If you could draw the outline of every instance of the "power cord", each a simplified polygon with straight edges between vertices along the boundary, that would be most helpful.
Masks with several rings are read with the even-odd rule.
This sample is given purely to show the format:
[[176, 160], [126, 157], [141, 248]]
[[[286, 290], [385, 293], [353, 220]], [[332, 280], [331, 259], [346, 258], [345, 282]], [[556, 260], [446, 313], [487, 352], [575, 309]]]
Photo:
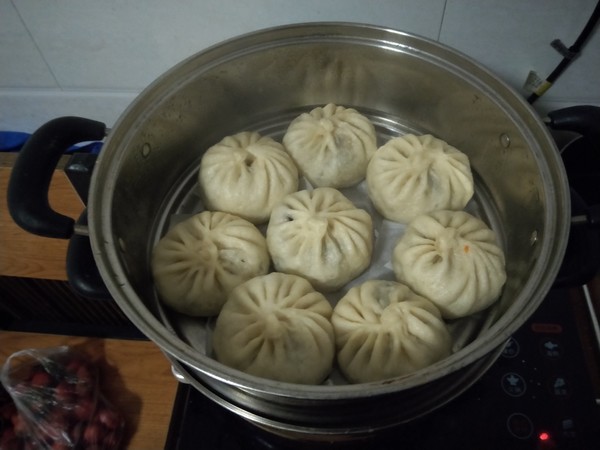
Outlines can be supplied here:
[[599, 1], [583, 29], [573, 45], [567, 48], [559, 39], [554, 40], [551, 44], [563, 57], [563, 58], [551, 73], [527, 99], [531, 105], [546, 92], [580, 53], [583, 47], [586, 43], [600, 19], [600, 1]]

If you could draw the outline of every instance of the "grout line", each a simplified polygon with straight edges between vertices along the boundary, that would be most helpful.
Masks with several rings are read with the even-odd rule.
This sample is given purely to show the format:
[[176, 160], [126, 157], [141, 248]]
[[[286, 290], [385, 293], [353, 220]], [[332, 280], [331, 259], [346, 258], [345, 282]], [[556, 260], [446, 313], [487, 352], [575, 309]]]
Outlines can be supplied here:
[[15, 4], [15, 0], [10, 0], [10, 1], [18, 16], [29, 37], [33, 43], [41, 58], [51, 75], [56, 85], [56, 88], [62, 90], [62, 88], [55, 74], [38, 44], [22, 16], [19, 10]]
[[58, 96], [67, 97], [90, 96], [110, 97], [119, 98], [119, 97], [126, 98], [139, 95], [142, 89], [130, 89], [98, 88], [57, 88], [15, 87], [9, 87], [5, 86], [0, 88], [0, 96], [36, 96], [47, 97]]
[[444, 3], [440, 25], [438, 31], [437, 38], [437, 42], [440, 42], [441, 35], [444, 22], [445, 18], [446, 11], [448, 2], [448, 0], [445, 0]]

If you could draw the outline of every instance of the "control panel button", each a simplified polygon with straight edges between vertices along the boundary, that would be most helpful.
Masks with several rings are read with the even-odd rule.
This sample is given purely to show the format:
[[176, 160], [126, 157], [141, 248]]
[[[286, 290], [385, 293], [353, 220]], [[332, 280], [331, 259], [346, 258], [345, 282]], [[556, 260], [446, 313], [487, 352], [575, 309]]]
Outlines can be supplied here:
[[527, 439], [531, 437], [533, 433], [533, 424], [529, 417], [522, 413], [513, 413], [508, 417], [507, 422], [507, 429], [511, 435], [518, 439]]
[[513, 397], [519, 397], [525, 394], [527, 386], [525, 380], [522, 376], [514, 372], [510, 372], [503, 375], [501, 379], [501, 385], [504, 392], [509, 395]]
[[561, 376], [555, 376], [550, 378], [549, 385], [550, 393], [554, 396], [558, 398], [565, 399], [570, 397], [570, 385], [568, 381], [565, 377]]
[[511, 337], [506, 344], [502, 352], [502, 357], [510, 359], [514, 358], [518, 356], [520, 352], [520, 346], [517, 340]]
[[574, 419], [570, 418], [563, 418], [560, 422], [559, 427], [560, 425], [560, 430], [563, 438], [570, 439], [575, 439], [578, 437], [577, 428]]
[[561, 343], [558, 339], [552, 337], [548, 337], [541, 340], [540, 348], [541, 354], [545, 357], [549, 359], [560, 359], [563, 355], [563, 347]]

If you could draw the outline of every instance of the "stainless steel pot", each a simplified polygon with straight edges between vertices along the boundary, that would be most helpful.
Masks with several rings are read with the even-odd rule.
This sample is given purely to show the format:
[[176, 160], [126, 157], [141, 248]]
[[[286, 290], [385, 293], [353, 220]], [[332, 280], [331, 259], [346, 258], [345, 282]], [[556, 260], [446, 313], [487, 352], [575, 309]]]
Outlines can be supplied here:
[[[110, 293], [135, 325], [167, 354], [184, 378], [216, 401], [257, 424], [286, 435], [337, 438], [365, 434], [423, 415], [455, 397], [481, 376], [497, 356], [505, 341], [535, 310], [548, 291], [558, 271], [566, 246], [570, 221], [569, 190], [559, 154], [543, 123], [522, 97], [479, 64], [456, 51], [432, 41], [398, 31], [359, 24], [319, 23], [279, 27], [245, 35], [202, 51], [169, 70], [139, 95], [111, 130], [93, 172], [88, 203], [89, 235], [95, 260]], [[211, 320], [185, 318], [164, 308], [156, 297], [149, 267], [150, 250], [173, 218], [201, 210], [195, 177], [203, 151], [226, 135], [249, 129], [280, 139], [290, 121], [303, 111], [330, 102], [353, 107], [372, 118], [381, 141], [405, 132], [432, 133], [468, 153], [475, 174], [476, 196], [470, 207], [497, 231], [506, 253], [508, 280], [497, 304], [482, 313], [451, 324], [456, 341], [454, 355], [416, 373], [396, 379], [358, 385], [347, 385], [334, 378], [319, 386], [294, 385], [253, 377], [221, 365], [209, 355]], [[65, 236], [72, 232], [73, 224], [61, 226]]]

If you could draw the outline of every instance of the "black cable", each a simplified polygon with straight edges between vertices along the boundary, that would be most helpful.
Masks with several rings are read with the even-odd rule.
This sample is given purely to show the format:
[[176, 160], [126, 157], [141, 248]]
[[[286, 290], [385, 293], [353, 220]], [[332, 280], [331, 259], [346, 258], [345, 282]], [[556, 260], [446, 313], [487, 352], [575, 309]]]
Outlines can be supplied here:
[[536, 91], [531, 94], [526, 100], [531, 104], [544, 94], [568, 67], [578, 55], [600, 20], [600, 0], [599, 1], [595, 8], [585, 26], [572, 46], [564, 51], [563, 58], [556, 67]]

